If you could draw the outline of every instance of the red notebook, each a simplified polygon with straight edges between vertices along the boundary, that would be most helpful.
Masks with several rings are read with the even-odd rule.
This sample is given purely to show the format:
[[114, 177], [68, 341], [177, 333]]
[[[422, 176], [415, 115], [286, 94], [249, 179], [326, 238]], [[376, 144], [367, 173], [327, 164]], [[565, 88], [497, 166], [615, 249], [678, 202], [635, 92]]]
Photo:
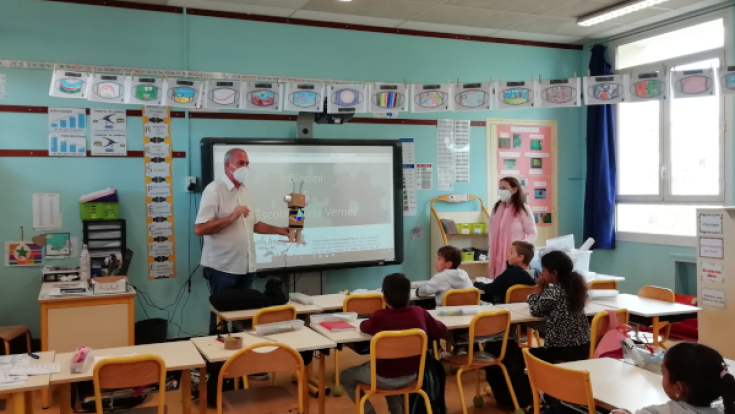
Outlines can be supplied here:
[[342, 321], [335, 321], [333, 322], [321, 322], [320, 325], [331, 332], [338, 332], [353, 331], [357, 329], [357, 328], [350, 324], [346, 322]]

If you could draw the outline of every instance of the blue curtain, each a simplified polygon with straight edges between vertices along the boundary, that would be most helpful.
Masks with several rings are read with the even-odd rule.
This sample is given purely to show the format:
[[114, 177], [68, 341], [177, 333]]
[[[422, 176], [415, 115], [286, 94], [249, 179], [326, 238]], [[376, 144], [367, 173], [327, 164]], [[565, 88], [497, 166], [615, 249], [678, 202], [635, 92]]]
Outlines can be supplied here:
[[[614, 105], [587, 106], [587, 162], [586, 185], [584, 212], [584, 240], [591, 236], [596, 241], [594, 247], [598, 249], [615, 249], [615, 211], [616, 189], [616, 148], [615, 109]], [[606, 46], [596, 45], [591, 50], [589, 68], [591, 76], [611, 75], [611, 66], [606, 59]]]

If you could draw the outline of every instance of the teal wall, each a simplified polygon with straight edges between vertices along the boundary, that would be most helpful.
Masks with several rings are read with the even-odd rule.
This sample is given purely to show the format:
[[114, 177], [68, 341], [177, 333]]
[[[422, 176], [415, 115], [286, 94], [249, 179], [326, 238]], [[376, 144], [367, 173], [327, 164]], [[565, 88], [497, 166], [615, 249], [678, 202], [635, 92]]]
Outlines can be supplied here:
[[[388, 81], [442, 82], [448, 78], [479, 81], [495, 77], [522, 80], [532, 76], [564, 77], [583, 72], [586, 52], [313, 28], [26, 0], [4, 0], [0, 20], [0, 59], [11, 59], [156, 68], [238, 72], [255, 74]], [[82, 238], [77, 202], [79, 195], [110, 186], [118, 188], [121, 198], [121, 217], [128, 220], [128, 244], [135, 254], [128, 277], [160, 307], [172, 304], [179, 289], [199, 262], [199, 242], [193, 235], [193, 196], [183, 191], [186, 175], [200, 176], [199, 140], [208, 136], [295, 138], [296, 130], [293, 122], [174, 119], [172, 123], [173, 151], [187, 151], [187, 158], [173, 161], [178, 278], [148, 282], [146, 276], [143, 160], [139, 158], [102, 159], [26, 158], [1, 158], [0, 163], [0, 235], [3, 241], [19, 239], [19, 226], [25, 226], [27, 240], [32, 235], [31, 194], [38, 192], [61, 192], [64, 230]], [[584, 184], [584, 108], [548, 110], [541, 109], [437, 114], [433, 115], [401, 114], [403, 118], [451, 118], [481, 120], [490, 117], [555, 120], [559, 126], [559, 233], [574, 233], [581, 239]], [[326, 273], [326, 290], [378, 287], [385, 273], [402, 270], [415, 280], [429, 278], [429, 200], [443, 192], [419, 191], [419, 216], [405, 218], [405, 263], [400, 266], [332, 271]], [[40, 316], [36, 299], [40, 285], [39, 268], [12, 269], [0, 266], [0, 325], [25, 323], [38, 335]], [[317, 126], [314, 135], [321, 138], [390, 139], [413, 136], [417, 141], [417, 161], [436, 163], [435, 127], [417, 126], [349, 124], [342, 126]], [[48, 97], [50, 71], [0, 69], [7, 77], [7, 97], [0, 105], [18, 105], [122, 108], [97, 103]], [[0, 112], [0, 149], [47, 149], [47, 115]], [[208, 293], [200, 269], [194, 273], [192, 290], [185, 308], [174, 320], [184, 328], [169, 327], [169, 337], [205, 332], [208, 318]], [[486, 197], [487, 178], [485, 128], [471, 128], [471, 182], [455, 184], [455, 190]], [[129, 118], [128, 141], [129, 150], [142, 150], [141, 118]], [[425, 234], [422, 240], [411, 240], [407, 231], [416, 224], [424, 225]], [[151, 317], [167, 317], [166, 313], [145, 307]], [[146, 318], [140, 304], [136, 302], [136, 318]]]

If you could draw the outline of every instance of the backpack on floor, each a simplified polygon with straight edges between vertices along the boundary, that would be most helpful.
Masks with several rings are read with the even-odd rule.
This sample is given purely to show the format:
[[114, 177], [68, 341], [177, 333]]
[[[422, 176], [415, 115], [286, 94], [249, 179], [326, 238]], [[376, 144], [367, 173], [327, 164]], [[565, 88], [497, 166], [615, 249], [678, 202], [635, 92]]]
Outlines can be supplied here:
[[[426, 353], [425, 368], [422, 389], [428, 395], [431, 406], [431, 410], [433, 414], [447, 414], [445, 398], [446, 375], [442, 364], [437, 360], [433, 354], [433, 350], [429, 349]], [[418, 394], [411, 394], [409, 400], [410, 414], [428, 414], [423, 397]]]
[[[502, 361], [507, 370], [520, 408], [523, 409], [533, 404], [533, 396], [528, 377], [525, 373], [525, 364], [522, 351], [515, 341], [507, 341], [505, 357]], [[486, 374], [486, 379], [490, 387], [497, 404], [506, 408], [513, 410], [513, 402], [503, 372], [499, 366], [490, 366], [485, 368]], [[494, 355], [500, 355], [502, 342], [489, 342], [485, 344], [485, 351]]]

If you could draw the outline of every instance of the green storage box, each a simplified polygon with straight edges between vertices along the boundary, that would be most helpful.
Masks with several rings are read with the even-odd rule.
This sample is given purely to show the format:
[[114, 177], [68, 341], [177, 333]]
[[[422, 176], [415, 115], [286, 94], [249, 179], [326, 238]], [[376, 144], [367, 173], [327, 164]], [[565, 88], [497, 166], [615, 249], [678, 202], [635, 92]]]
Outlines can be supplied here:
[[474, 261], [474, 252], [462, 252], [462, 260], [463, 262], [467, 262]]
[[80, 216], [82, 220], [116, 220], [119, 216], [119, 203], [107, 203], [102, 202], [98, 203], [80, 203]]
[[467, 223], [456, 223], [456, 224], [459, 234], [471, 234], [471, 224]]
[[486, 234], [487, 232], [487, 224], [485, 223], [473, 223], [469, 226], [471, 226], [471, 234]]

